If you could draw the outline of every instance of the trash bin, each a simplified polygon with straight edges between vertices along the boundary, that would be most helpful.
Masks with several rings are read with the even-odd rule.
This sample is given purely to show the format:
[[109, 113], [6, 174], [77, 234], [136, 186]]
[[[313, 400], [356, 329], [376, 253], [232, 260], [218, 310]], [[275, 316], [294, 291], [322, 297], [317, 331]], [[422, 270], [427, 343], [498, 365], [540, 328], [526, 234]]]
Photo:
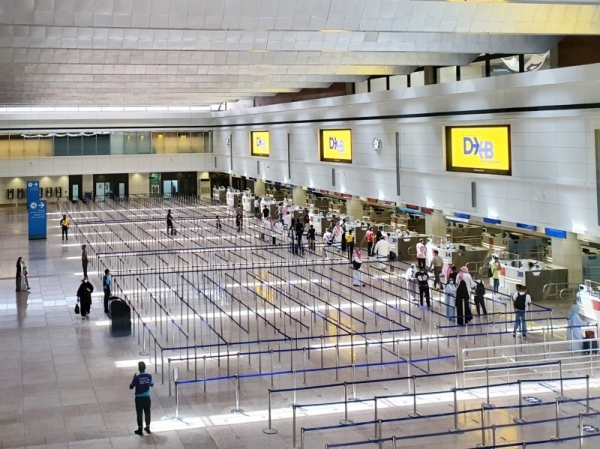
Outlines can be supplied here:
[[131, 335], [131, 310], [128, 304], [120, 298], [116, 297], [111, 297], [109, 300], [110, 333], [112, 337], [122, 337]]

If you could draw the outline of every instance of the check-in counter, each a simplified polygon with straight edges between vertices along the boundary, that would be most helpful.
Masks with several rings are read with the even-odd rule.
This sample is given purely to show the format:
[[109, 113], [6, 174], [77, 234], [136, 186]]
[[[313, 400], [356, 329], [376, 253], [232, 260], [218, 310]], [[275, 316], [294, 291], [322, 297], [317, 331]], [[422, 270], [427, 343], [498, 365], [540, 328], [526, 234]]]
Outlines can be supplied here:
[[482, 226], [465, 224], [461, 223], [457, 223], [456, 226], [452, 226], [447, 229], [448, 236], [448, 240], [456, 244], [461, 243], [479, 244], [481, 241], [483, 230]]
[[427, 236], [420, 234], [412, 233], [408, 236], [401, 236], [397, 233], [393, 233], [396, 237], [395, 245], [391, 246], [396, 248], [396, 252], [398, 259], [403, 261], [410, 262], [417, 262], [416, 253], [416, 246], [420, 239], [426, 240]]
[[239, 190], [228, 189], [226, 195], [226, 203], [229, 207], [236, 208], [239, 203], [241, 203], [242, 199], [242, 194]]
[[487, 232], [482, 233], [482, 241], [487, 244], [492, 248], [496, 250], [500, 248], [506, 252], [519, 255], [521, 257], [531, 257], [532, 254], [539, 254], [540, 256], [544, 254], [544, 239], [540, 237], [532, 236], [515, 232], [506, 233], [502, 231], [497, 233]]
[[406, 224], [408, 231], [420, 234], [425, 234], [425, 230], [426, 228], [425, 223], [425, 219], [423, 216], [413, 215], [409, 215], [408, 220], [407, 218]]
[[213, 202], [219, 204], [226, 204], [227, 200], [226, 199], [227, 190], [223, 187], [214, 187], [213, 190]]
[[472, 271], [475, 265], [480, 265], [486, 261], [489, 257], [490, 253], [489, 249], [481, 246], [477, 246], [466, 244], [448, 244], [447, 246], [435, 247], [432, 249], [437, 249], [444, 262], [444, 270], [451, 264], [455, 265], [458, 268], [466, 266]]
[[553, 264], [549, 264], [531, 259], [520, 259], [507, 261], [501, 259], [500, 281], [500, 285], [510, 292], [514, 292], [517, 284], [525, 285], [533, 301], [543, 299], [543, 286], [550, 283], [568, 283], [568, 269], [564, 267]]

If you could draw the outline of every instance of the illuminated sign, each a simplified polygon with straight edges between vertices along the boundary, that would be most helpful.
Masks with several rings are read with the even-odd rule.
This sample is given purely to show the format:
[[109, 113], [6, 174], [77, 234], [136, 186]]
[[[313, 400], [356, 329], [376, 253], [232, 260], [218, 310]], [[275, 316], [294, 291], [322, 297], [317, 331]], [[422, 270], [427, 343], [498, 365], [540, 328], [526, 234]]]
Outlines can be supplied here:
[[330, 162], [337, 162], [352, 163], [352, 131], [349, 129], [326, 129], [324, 130], [320, 130], [319, 140], [320, 150], [320, 157], [321, 161]]
[[446, 127], [446, 167], [448, 171], [465, 172], [505, 175], [511, 175], [510, 125], [499, 125], [497, 126], [472, 126]]
[[250, 136], [251, 144], [251, 156], [259, 156], [266, 157], [270, 156], [270, 135], [269, 131], [253, 131]]

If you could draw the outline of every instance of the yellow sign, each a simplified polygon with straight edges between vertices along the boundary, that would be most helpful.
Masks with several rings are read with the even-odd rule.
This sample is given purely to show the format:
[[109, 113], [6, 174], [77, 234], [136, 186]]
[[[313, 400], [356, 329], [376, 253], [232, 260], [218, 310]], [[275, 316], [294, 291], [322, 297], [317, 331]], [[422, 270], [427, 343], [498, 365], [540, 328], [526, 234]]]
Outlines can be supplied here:
[[270, 135], [269, 131], [253, 131], [250, 136], [251, 142], [251, 155], [256, 156], [262, 156], [266, 157], [270, 156]]
[[337, 129], [335, 130], [320, 130], [320, 145], [321, 161], [332, 162], [339, 162], [352, 163], [352, 131], [349, 129]]
[[446, 127], [446, 159], [447, 171], [470, 172], [492, 174], [511, 175], [511, 159], [510, 126], [506, 125], [493, 126]]

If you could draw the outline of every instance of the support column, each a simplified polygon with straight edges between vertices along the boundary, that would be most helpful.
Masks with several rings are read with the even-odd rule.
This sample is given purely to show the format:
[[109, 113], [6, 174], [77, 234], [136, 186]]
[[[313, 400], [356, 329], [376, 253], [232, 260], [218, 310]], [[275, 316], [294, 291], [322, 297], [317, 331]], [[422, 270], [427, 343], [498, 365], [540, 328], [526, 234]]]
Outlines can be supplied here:
[[263, 180], [256, 180], [254, 184], [254, 192], [253, 192], [256, 196], [260, 196], [265, 195], [266, 191], [265, 184]]
[[438, 84], [437, 73], [437, 67], [430, 66], [426, 66], [425, 68], [424, 66], [424, 84], [427, 85], [431, 85]]
[[304, 207], [306, 206], [306, 191], [301, 187], [295, 187], [293, 191], [293, 202], [294, 204], [299, 206]]
[[568, 281], [571, 283], [579, 283], [583, 281], [582, 256], [581, 246], [576, 234], [568, 231], [566, 239], [552, 238], [552, 258], [554, 264], [568, 268], [569, 274]]
[[346, 201], [346, 210], [347, 214], [355, 220], [362, 220], [364, 214], [363, 209], [363, 205], [361, 200], [357, 198], [353, 198]]
[[425, 233], [441, 237], [446, 238], [446, 219], [441, 211], [434, 211], [434, 214], [425, 214]]

